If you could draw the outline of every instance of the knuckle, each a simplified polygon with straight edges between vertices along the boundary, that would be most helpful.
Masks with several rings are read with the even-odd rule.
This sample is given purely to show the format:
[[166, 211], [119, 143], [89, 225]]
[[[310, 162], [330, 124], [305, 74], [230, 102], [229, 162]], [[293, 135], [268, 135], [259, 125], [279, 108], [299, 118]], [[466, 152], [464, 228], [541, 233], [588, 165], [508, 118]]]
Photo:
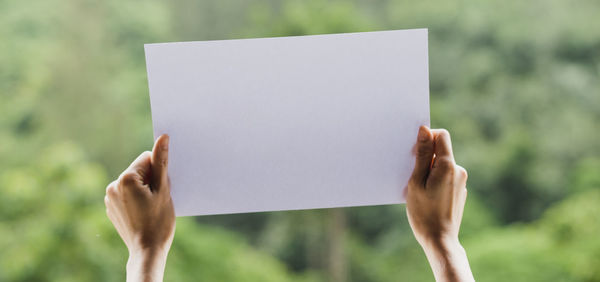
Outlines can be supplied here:
[[432, 132], [434, 132], [435, 141], [438, 142], [441, 140], [443, 140], [441, 141], [448, 139], [450, 136], [450, 132], [449, 134], [448, 130], [442, 128], [440, 129], [436, 129]]
[[110, 201], [108, 196], [107, 195], [104, 197], [104, 201], [106, 208], [107, 206], [107, 211], [108, 209], [109, 203]]
[[134, 172], [126, 172], [120, 177], [120, 181], [123, 185], [127, 186], [132, 185], [136, 183], [138, 179], [138, 175]]
[[468, 179], [468, 174], [465, 168], [459, 165], [456, 165], [458, 174], [460, 177], [466, 181], [467, 177]]
[[152, 158], [152, 152], [150, 151], [145, 151], [143, 152], [142, 152], [138, 158], [138, 160], [142, 161], [149, 160]]
[[434, 164], [435, 166], [448, 172], [454, 172], [455, 168], [455, 166], [454, 162], [450, 157], [444, 156], [439, 156], [441, 157], [436, 157]]
[[450, 137], [450, 134], [448, 130], [441, 128], [443, 129], [439, 129], [439, 136], [444, 138], [449, 137]]
[[117, 195], [117, 191], [116, 187], [112, 182], [111, 184], [107, 186], [106, 190], [106, 194], [105, 201], [109, 199], [109, 197], [116, 197]]

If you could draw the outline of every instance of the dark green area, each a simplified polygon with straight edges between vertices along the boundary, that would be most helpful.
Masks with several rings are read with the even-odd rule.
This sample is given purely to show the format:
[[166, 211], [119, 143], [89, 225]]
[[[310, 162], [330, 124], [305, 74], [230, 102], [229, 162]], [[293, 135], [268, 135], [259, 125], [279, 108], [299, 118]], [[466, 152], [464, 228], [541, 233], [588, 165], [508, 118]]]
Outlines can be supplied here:
[[[0, 1], [0, 281], [123, 281], [127, 251], [103, 212], [104, 187], [142, 151], [152, 147], [152, 131], [143, 48], [143, 43], [349, 32], [429, 27], [432, 127], [445, 127], [452, 133], [457, 162], [469, 170], [469, 195], [460, 238], [468, 253], [475, 276], [480, 281], [600, 281], [600, 69], [600, 2], [594, 0], [476, 1], [316, 0], [212, 1], [118, 1], [64, 0], [24, 1]], [[424, 256], [411, 234], [402, 205], [392, 206], [180, 218], [166, 273], [166, 281], [428, 281], [434, 279]]]

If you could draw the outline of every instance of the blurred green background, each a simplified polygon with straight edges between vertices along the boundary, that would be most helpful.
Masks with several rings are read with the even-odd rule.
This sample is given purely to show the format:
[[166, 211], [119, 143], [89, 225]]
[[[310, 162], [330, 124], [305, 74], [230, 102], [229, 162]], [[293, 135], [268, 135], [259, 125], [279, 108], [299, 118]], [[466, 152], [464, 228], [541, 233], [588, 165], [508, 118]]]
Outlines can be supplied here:
[[[432, 127], [446, 127], [452, 134], [457, 162], [469, 170], [469, 195], [460, 236], [478, 281], [600, 281], [600, 2], [596, 0], [469, 1], [337, 0], [124, 1], [58, 0], [30, 1], [0, 0], [0, 281], [123, 281], [127, 251], [105, 214], [103, 199], [105, 188], [141, 151], [150, 149], [153, 142], [143, 43], [350, 32], [429, 27]], [[430, 268], [408, 225], [403, 205], [180, 218], [166, 271], [165, 281], [433, 281]]]

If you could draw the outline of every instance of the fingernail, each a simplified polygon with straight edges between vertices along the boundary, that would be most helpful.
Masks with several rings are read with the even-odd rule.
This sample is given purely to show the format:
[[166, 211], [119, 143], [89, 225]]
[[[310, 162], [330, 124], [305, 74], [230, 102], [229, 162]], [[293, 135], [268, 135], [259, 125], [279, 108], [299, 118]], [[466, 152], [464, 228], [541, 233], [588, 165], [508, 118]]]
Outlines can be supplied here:
[[425, 131], [425, 130], [423, 126], [419, 128], [418, 136], [418, 140], [421, 142], [423, 142], [427, 141], [427, 137], [428, 137], [426, 132]]
[[163, 150], [168, 150], [169, 144], [169, 136], [165, 134], [164, 140], [165, 139], [163, 142], [162, 147]]

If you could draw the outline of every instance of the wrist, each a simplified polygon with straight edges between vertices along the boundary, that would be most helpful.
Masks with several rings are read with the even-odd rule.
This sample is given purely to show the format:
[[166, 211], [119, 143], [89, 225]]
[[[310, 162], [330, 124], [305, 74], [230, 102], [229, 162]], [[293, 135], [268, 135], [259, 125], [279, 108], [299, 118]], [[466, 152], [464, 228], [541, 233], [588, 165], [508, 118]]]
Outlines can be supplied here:
[[465, 250], [458, 240], [458, 237], [433, 237], [426, 240], [421, 244], [429, 261], [437, 281], [474, 281], [467, 258]]
[[158, 247], [151, 247], [147, 248], [134, 248], [129, 250], [129, 258], [126, 265], [127, 277], [127, 281], [162, 281], [165, 266], [168, 253], [168, 248]]
[[434, 252], [439, 255], [447, 255], [447, 254], [464, 252], [464, 249], [460, 243], [458, 237], [448, 236], [433, 236], [424, 240], [421, 244], [422, 248], [427, 252]]

